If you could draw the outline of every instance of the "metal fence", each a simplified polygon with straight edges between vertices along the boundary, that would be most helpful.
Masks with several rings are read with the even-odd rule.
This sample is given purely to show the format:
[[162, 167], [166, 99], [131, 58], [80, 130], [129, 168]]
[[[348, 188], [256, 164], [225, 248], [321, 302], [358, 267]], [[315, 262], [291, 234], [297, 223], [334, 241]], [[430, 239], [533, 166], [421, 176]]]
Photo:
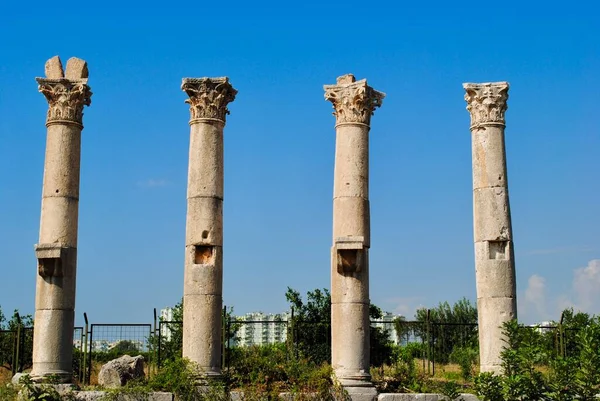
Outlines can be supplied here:
[[[0, 366], [11, 371], [12, 375], [25, 371], [31, 368], [33, 363], [33, 336], [34, 332], [33, 327], [25, 327], [19, 325], [13, 330], [0, 330]], [[79, 357], [82, 353], [83, 341], [77, 341], [83, 331], [83, 327], [74, 327], [74, 334], [73, 369], [74, 373], [79, 371], [80, 362]]]
[[435, 376], [436, 365], [444, 365], [450, 362], [453, 353], [456, 349], [465, 348], [478, 349], [478, 332], [476, 323], [447, 323], [427, 321], [398, 321], [395, 326], [399, 344], [404, 345], [413, 344], [413, 357], [421, 360], [423, 371]]
[[[183, 321], [157, 321], [155, 311], [154, 324], [89, 324], [85, 313], [85, 327], [75, 327], [73, 342], [73, 375], [81, 383], [89, 384], [95, 382], [101, 364], [125, 354], [135, 355], [142, 354], [146, 359], [149, 374], [160, 368], [164, 361], [174, 359], [182, 354], [182, 335]], [[292, 354], [330, 358], [331, 340], [331, 322], [312, 322], [295, 320], [292, 315], [290, 320], [277, 319], [269, 320], [243, 320], [236, 318], [224, 318], [222, 329], [222, 366], [226, 368], [231, 366], [236, 349], [255, 345], [284, 344]], [[458, 348], [478, 349], [478, 336], [477, 323], [444, 323], [428, 321], [403, 321], [387, 322], [375, 321], [370, 324], [383, 329], [393, 327], [395, 337], [389, 340], [411, 350], [411, 357], [418, 359], [423, 371], [433, 375], [439, 365], [451, 362], [452, 353]], [[18, 326], [13, 330], [0, 330], [0, 365], [14, 373], [32, 368], [33, 328]], [[546, 348], [555, 350], [556, 355], [566, 356], [577, 350], [577, 331], [571, 328], [563, 328], [561, 324], [554, 326], [537, 326], [523, 328], [527, 330], [538, 330]]]
[[152, 345], [154, 329], [152, 324], [90, 324], [87, 339], [89, 346], [89, 355], [84, 382], [88, 384], [94, 383], [97, 377], [101, 364], [124, 355], [143, 355], [148, 366], [153, 363], [153, 347]]

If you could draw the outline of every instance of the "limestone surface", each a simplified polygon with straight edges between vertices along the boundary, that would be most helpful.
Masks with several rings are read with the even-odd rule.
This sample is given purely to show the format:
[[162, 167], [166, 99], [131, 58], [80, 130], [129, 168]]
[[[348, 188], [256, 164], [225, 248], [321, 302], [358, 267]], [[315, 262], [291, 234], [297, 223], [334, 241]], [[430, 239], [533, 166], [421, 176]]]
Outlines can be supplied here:
[[81, 132], [83, 128], [83, 108], [90, 105], [92, 92], [87, 84], [87, 64], [82, 60], [74, 58], [67, 63], [67, 75], [65, 79], [61, 59], [57, 55], [45, 63], [46, 78], [36, 78], [39, 85], [39, 90], [45, 97], [49, 105], [46, 119], [47, 133], [43, 183], [39, 241], [34, 247], [37, 261], [36, 304], [34, 334], [32, 379], [39, 382], [47, 375], [57, 375], [64, 383], [72, 380], [72, 363], [77, 251]]
[[505, 344], [501, 326], [508, 320], [516, 319], [516, 287], [513, 242], [508, 186], [504, 133], [509, 84], [504, 82], [478, 84], [468, 83], [463, 85], [466, 91], [465, 98], [471, 118], [470, 124], [472, 143], [474, 228], [474, 238], [480, 360], [480, 371], [501, 373], [501, 363], [500, 354]]
[[231, 85], [227, 77], [217, 78], [183, 78], [182, 89], [189, 97], [186, 101], [190, 106], [190, 140], [187, 197], [183, 315], [183, 356], [190, 359], [198, 368], [200, 374], [206, 377], [218, 377], [221, 373], [221, 343], [223, 268], [223, 200], [224, 170], [223, 131], [228, 113], [228, 104], [234, 100], [237, 92]]
[[101, 367], [98, 377], [98, 383], [105, 388], [118, 388], [124, 386], [128, 381], [145, 377], [144, 368], [144, 359], [142, 355], [133, 357], [128, 355], [124, 355], [116, 359], [110, 361]]
[[333, 206], [333, 245], [331, 251], [332, 343], [332, 365], [336, 377], [348, 391], [356, 390], [353, 399], [371, 401], [376, 394], [370, 382], [369, 363], [369, 274], [368, 251], [370, 247], [370, 210], [368, 190], [369, 166], [369, 134], [371, 117], [375, 109], [380, 106], [385, 95], [368, 86], [366, 80], [357, 81], [351, 73], [338, 78], [336, 84], [324, 86], [326, 100], [332, 102], [336, 121], [336, 139]]

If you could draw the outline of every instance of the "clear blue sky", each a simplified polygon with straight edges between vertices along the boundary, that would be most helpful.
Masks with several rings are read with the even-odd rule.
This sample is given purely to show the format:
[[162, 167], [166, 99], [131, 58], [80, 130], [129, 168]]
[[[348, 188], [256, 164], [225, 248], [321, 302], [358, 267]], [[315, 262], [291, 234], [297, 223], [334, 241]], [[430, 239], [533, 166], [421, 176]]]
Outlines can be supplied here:
[[521, 317], [527, 322], [558, 317], [560, 308], [571, 304], [593, 313], [600, 309], [600, 134], [598, 108], [600, 104], [600, 7], [594, 2], [353, 2], [142, 2], [138, 3], [100, 2], [5, 2], [0, 9], [0, 243], [1, 256], [0, 305], [6, 313], [16, 308], [27, 314], [34, 311], [36, 263], [32, 246], [38, 239], [47, 104], [33, 78], [44, 75], [44, 61], [55, 55], [84, 58], [89, 64], [92, 105], [85, 110], [82, 150], [76, 321], [86, 312], [95, 323], [151, 321], [152, 309], [176, 304], [182, 295], [189, 126], [189, 111], [180, 87], [182, 77], [228, 76], [238, 92], [225, 129], [224, 301], [239, 313], [254, 311], [277, 312], [287, 309], [284, 294], [288, 285], [300, 291], [329, 286], [335, 130], [331, 104], [323, 99], [323, 87], [349, 71], [388, 95], [371, 121], [371, 298], [380, 308], [412, 317], [415, 308], [475, 296], [472, 224], [472, 194], [469, 119], [461, 83], [509, 80], [511, 87], [507, 115], [506, 143]]

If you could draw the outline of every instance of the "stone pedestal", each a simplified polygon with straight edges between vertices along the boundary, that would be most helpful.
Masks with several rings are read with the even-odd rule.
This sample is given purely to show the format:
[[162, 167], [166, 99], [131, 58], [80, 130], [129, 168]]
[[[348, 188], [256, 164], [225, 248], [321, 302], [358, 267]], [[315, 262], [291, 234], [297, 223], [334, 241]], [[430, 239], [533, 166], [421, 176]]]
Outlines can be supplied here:
[[63, 382], [70, 382], [72, 377], [72, 361], [76, 274], [80, 167], [80, 149], [83, 109], [84, 105], [90, 105], [92, 94], [88, 85], [88, 70], [85, 61], [75, 58], [68, 59], [65, 77], [60, 59], [56, 56], [46, 62], [46, 78], [36, 78], [40, 92], [44, 94], [49, 104], [46, 123], [47, 137], [43, 184], [39, 243], [34, 246], [38, 267], [36, 291], [32, 379], [38, 381], [49, 375], [58, 375]]
[[517, 318], [515, 268], [508, 188], [504, 133], [509, 84], [504, 82], [478, 84], [468, 83], [463, 85], [466, 91], [467, 110], [471, 113], [473, 176], [474, 233], [478, 316], [479, 328], [480, 371], [500, 373], [501, 369], [500, 354], [505, 344], [503, 340], [502, 326], [504, 322]]
[[368, 151], [370, 120], [375, 108], [380, 106], [385, 95], [368, 86], [366, 80], [357, 81], [351, 74], [337, 78], [337, 85], [325, 85], [325, 99], [332, 102], [336, 119], [336, 143], [333, 212], [333, 245], [331, 253], [332, 341], [332, 364], [337, 380], [346, 388], [371, 387], [370, 365], [369, 278], [368, 252], [370, 245], [370, 224], [368, 191], [369, 159]]
[[228, 112], [227, 105], [234, 100], [237, 92], [231, 85], [226, 77], [221, 78], [183, 78], [182, 90], [187, 93], [191, 116], [190, 123], [191, 128], [189, 162], [187, 200], [186, 242], [183, 312], [183, 356], [195, 363], [201, 375], [208, 378], [221, 376], [222, 283], [223, 279], [222, 263], [223, 259], [223, 224], [222, 220], [223, 196], [223, 132]]

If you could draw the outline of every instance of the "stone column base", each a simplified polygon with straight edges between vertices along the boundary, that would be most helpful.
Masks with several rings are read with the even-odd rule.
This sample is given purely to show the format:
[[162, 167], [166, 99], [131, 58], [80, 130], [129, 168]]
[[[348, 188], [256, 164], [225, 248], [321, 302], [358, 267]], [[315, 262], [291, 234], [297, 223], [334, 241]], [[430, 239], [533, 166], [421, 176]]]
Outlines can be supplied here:
[[43, 373], [38, 374], [33, 370], [30, 375], [31, 380], [36, 383], [55, 384], [67, 384], [72, 383], [72, 378], [73, 372], [57, 371], [47, 371]]
[[363, 381], [363, 385], [359, 386], [349, 386], [342, 384], [343, 388], [348, 394], [352, 401], [373, 401], [377, 400], [378, 396], [377, 389], [371, 384], [373, 383], [368, 383], [368, 387]]

